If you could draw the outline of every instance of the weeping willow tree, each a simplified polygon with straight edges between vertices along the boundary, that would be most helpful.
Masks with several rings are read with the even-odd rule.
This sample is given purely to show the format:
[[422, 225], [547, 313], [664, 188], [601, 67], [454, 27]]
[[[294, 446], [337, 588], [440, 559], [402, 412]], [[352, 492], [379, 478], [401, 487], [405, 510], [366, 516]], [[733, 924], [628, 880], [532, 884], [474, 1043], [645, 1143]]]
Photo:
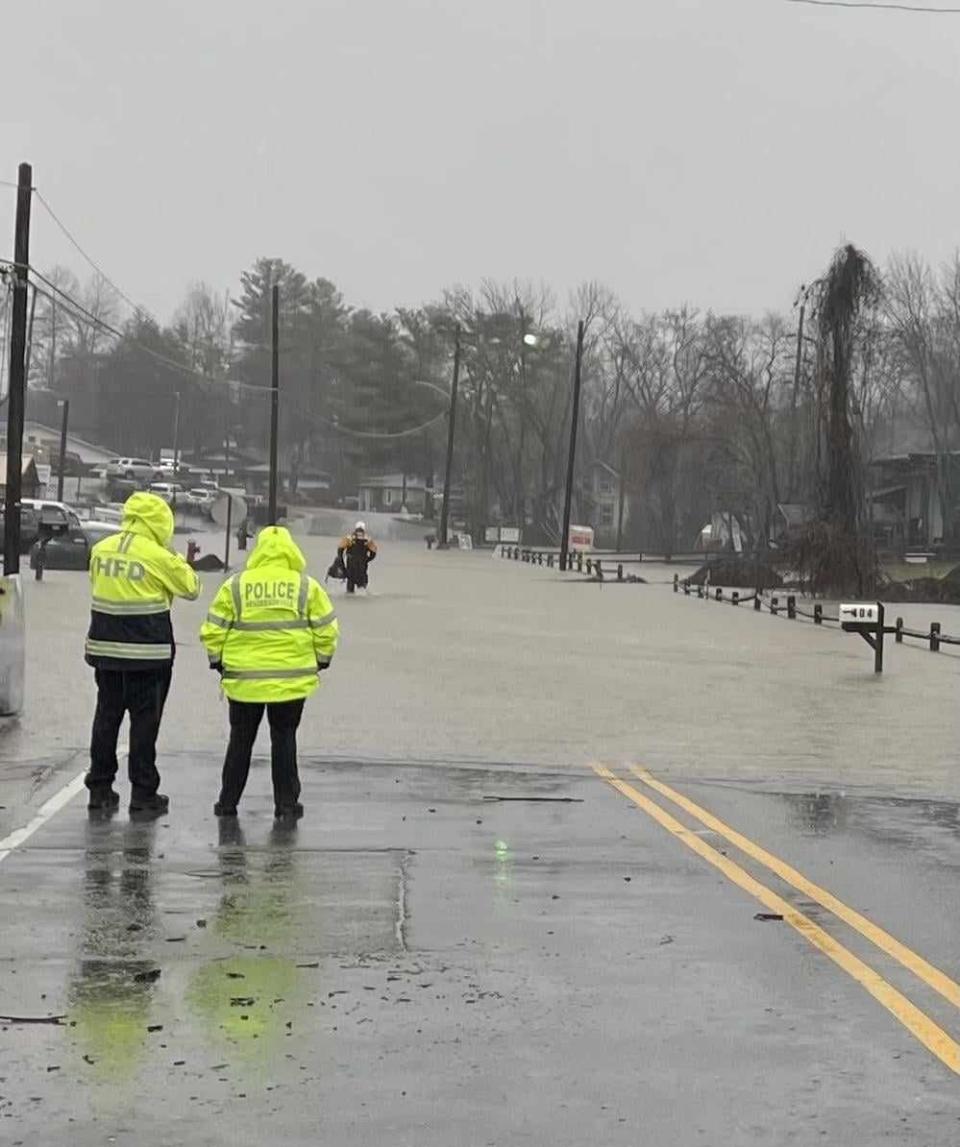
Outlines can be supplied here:
[[858, 429], [860, 421], [855, 405], [853, 379], [861, 359], [865, 335], [872, 322], [882, 292], [881, 277], [868, 256], [850, 244], [838, 249], [825, 275], [814, 286], [812, 294], [816, 330], [817, 456], [818, 474], [816, 519], [803, 535], [797, 556], [801, 577], [818, 593], [872, 592], [876, 579], [876, 563], [865, 510], [864, 466]]

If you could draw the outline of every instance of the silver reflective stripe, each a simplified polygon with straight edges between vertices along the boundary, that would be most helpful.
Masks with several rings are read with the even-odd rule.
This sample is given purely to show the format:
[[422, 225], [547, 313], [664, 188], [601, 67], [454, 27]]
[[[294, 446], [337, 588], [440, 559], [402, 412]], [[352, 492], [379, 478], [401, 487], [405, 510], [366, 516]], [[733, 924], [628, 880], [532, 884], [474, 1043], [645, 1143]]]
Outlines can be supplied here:
[[230, 620], [221, 617], [212, 613], [208, 613], [206, 617], [206, 623], [218, 627], [225, 629], [230, 629], [232, 624]]
[[312, 677], [316, 675], [316, 665], [295, 669], [251, 670], [237, 670], [225, 669], [223, 675], [224, 679], [245, 680], [274, 680]]
[[327, 614], [317, 619], [310, 619], [309, 623], [312, 628], [323, 628], [330, 625], [337, 620], [335, 611], [332, 611]]
[[240, 620], [242, 606], [240, 580], [238, 575], [230, 579], [231, 591], [236, 622]]
[[133, 533], [125, 533], [121, 535], [121, 542], [119, 548], [119, 552], [126, 553], [132, 544], [134, 537]]
[[120, 659], [143, 660], [169, 660], [172, 656], [172, 648], [170, 644], [151, 644], [101, 641], [88, 639], [86, 643], [86, 653], [94, 655]]
[[90, 604], [93, 611], [114, 616], [140, 616], [164, 613], [169, 612], [169, 606], [165, 600], [149, 600], [126, 602], [109, 601], [95, 596]]
[[309, 579], [300, 574], [300, 586], [297, 605], [297, 612], [299, 617], [303, 618], [306, 614], [307, 604], [309, 589]]
[[234, 630], [251, 631], [286, 630], [308, 629], [310, 623], [304, 619], [280, 620], [244, 621], [236, 622], [233, 626]]

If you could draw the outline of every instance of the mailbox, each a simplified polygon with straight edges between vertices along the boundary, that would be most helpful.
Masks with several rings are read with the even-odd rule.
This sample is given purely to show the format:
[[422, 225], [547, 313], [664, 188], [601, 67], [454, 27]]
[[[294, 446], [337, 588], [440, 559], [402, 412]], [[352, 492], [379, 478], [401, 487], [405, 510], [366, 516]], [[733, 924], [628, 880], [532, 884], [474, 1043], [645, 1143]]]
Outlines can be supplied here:
[[854, 631], [863, 627], [874, 628], [883, 622], [882, 606], [876, 602], [849, 602], [840, 604], [839, 611], [839, 619], [844, 630]]

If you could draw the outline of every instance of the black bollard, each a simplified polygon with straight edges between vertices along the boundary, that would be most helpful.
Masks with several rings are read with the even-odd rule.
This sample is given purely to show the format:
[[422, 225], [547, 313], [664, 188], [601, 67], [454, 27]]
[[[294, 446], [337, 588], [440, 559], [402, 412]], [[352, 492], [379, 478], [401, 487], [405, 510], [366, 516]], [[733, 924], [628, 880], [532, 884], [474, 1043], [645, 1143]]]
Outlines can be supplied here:
[[903, 633], [904, 623], [902, 617], [898, 617], [896, 620], [895, 642], [899, 644], [903, 644]]
[[592, 559], [588, 557], [586, 563], [586, 572], [588, 576], [592, 573], [592, 565], [593, 567]]
[[787, 600], [787, 615], [789, 619], [796, 619], [796, 599], [795, 595], [788, 595]]
[[674, 593], [679, 593], [679, 574], [675, 573], [674, 575], [673, 582]]
[[821, 604], [817, 603], [814, 607], [814, 623], [817, 625], [822, 625], [823, 617], [823, 608]]
[[715, 597], [716, 601], [721, 602], [723, 599], [723, 591], [722, 587], [717, 587], [715, 591]]
[[777, 596], [771, 597], [770, 609], [770, 613], [774, 615], [778, 614], [779, 608], [779, 600]]
[[703, 600], [704, 594], [704, 588], [702, 584], [697, 586], [697, 597]]
[[624, 571], [622, 563], [618, 563], [617, 572], [617, 580], [622, 582], [624, 579]]
[[759, 590], [755, 595], [753, 600], [754, 606], [754, 610], [759, 612], [762, 608], [762, 599]]
[[940, 649], [940, 642], [941, 624], [938, 622], [932, 622], [930, 629], [930, 650], [937, 653]]
[[732, 593], [732, 606], [739, 606], [740, 602], [740, 596], [738, 591], [734, 590]]

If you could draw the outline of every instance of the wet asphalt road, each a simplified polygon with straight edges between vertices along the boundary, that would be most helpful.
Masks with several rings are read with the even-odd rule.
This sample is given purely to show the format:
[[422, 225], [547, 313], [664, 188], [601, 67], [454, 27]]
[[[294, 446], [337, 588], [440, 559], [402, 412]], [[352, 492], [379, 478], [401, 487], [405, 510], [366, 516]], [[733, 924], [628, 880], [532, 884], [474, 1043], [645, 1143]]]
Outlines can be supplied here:
[[[377, 570], [376, 597], [339, 603], [346, 636], [340, 658], [303, 729], [304, 820], [292, 832], [273, 825], [266, 767], [255, 768], [236, 829], [212, 817], [224, 718], [190, 633], [203, 605], [180, 615], [181, 651], [162, 747], [171, 814], [152, 825], [90, 818], [76, 799], [0, 863], [0, 914], [8, 922], [0, 954], [0, 1014], [58, 1023], [0, 1023], [0, 1143], [323, 1143], [353, 1144], [822, 1143], [856, 1136], [858, 1142], [955, 1143], [960, 1127], [957, 1075], [880, 1001], [786, 920], [755, 920], [765, 906], [689, 846], [702, 840], [815, 924], [950, 1037], [960, 1039], [958, 1007], [866, 937], [630, 772], [633, 761], [815, 882], [951, 978], [960, 978], [955, 878], [960, 855], [956, 746], [958, 661], [897, 649], [878, 683], [855, 639], [675, 597], [662, 585], [597, 589], [472, 555], [433, 555], [401, 546]], [[61, 573], [31, 592], [31, 709], [0, 741], [0, 834], [18, 826], [82, 768], [90, 685], [75, 659], [85, 603], [81, 578]], [[591, 770], [599, 760], [683, 825], [677, 835]]]

